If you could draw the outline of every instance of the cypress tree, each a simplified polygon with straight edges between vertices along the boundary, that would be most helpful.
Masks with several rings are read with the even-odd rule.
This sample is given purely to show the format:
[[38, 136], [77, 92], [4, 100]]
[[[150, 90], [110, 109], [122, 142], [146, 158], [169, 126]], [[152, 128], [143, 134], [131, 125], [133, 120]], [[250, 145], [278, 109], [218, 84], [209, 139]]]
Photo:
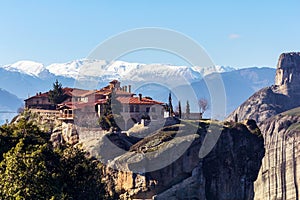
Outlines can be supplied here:
[[173, 116], [174, 110], [173, 112], [172, 100], [171, 91], [169, 94], [169, 117]]
[[179, 118], [183, 117], [182, 116], [181, 103], [179, 100], [178, 106]]
[[189, 101], [187, 101], [186, 104], [186, 118], [189, 119], [190, 113], [190, 108]]

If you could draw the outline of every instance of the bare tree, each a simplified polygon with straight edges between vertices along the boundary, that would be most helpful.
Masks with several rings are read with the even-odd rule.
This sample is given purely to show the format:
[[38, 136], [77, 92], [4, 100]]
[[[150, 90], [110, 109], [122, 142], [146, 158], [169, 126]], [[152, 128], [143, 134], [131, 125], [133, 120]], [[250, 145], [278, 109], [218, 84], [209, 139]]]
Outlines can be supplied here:
[[202, 99], [199, 99], [198, 103], [199, 105], [201, 114], [203, 114], [208, 108], [208, 100], [204, 98], [200, 98]]

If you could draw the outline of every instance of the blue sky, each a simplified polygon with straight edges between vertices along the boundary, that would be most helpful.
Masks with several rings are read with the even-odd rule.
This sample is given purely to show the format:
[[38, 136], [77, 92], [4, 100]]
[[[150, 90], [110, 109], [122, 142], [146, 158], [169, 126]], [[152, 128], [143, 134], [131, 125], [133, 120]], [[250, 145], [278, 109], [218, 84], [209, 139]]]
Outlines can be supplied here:
[[[192, 38], [202, 46], [211, 57], [215, 64], [235, 67], [266, 66], [275, 67], [279, 54], [288, 51], [300, 51], [300, 0], [275, 1], [277, 0], [228, 1], [207, 1], [135, 0], [126, 1], [122, 0], [92, 1], [67, 0], [63, 1], [47, 0], [40, 1], [2, 0], [0, 4], [0, 65], [12, 63], [21, 60], [31, 60], [48, 64], [56, 62], [65, 62], [86, 57], [97, 45], [112, 36], [124, 31], [136, 28], [149, 27], [159, 27], [176, 30]], [[143, 55], [139, 54], [133, 54], [124, 59], [128, 61], [143, 62], [147, 63], [156, 62], [180, 64], [180, 60], [176, 59], [172, 56], [160, 55], [156, 53], [147, 52]]]

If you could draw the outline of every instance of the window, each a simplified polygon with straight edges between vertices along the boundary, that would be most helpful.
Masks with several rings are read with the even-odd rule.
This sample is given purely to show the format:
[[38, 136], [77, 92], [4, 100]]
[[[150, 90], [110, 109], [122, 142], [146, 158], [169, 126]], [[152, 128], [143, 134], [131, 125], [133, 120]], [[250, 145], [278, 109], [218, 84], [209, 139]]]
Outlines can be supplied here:
[[151, 110], [151, 112], [156, 112], [156, 108], [154, 107], [152, 107]]
[[124, 112], [128, 112], [128, 106], [126, 104], [124, 107]]
[[146, 107], [146, 112], [149, 113], [150, 111], [150, 107]]
[[134, 106], [132, 105], [130, 105], [130, 112], [134, 112]]
[[139, 106], [137, 104], [135, 107], [135, 112], [139, 112]]
[[36, 104], [39, 104], [39, 101], [37, 100]]

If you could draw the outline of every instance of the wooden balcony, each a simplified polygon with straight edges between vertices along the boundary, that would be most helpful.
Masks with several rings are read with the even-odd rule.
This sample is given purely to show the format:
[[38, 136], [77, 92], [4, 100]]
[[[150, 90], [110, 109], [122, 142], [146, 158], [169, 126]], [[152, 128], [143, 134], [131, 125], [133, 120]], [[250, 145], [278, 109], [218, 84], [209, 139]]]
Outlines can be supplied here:
[[74, 120], [74, 114], [68, 114], [60, 113], [58, 119], [61, 120]]

